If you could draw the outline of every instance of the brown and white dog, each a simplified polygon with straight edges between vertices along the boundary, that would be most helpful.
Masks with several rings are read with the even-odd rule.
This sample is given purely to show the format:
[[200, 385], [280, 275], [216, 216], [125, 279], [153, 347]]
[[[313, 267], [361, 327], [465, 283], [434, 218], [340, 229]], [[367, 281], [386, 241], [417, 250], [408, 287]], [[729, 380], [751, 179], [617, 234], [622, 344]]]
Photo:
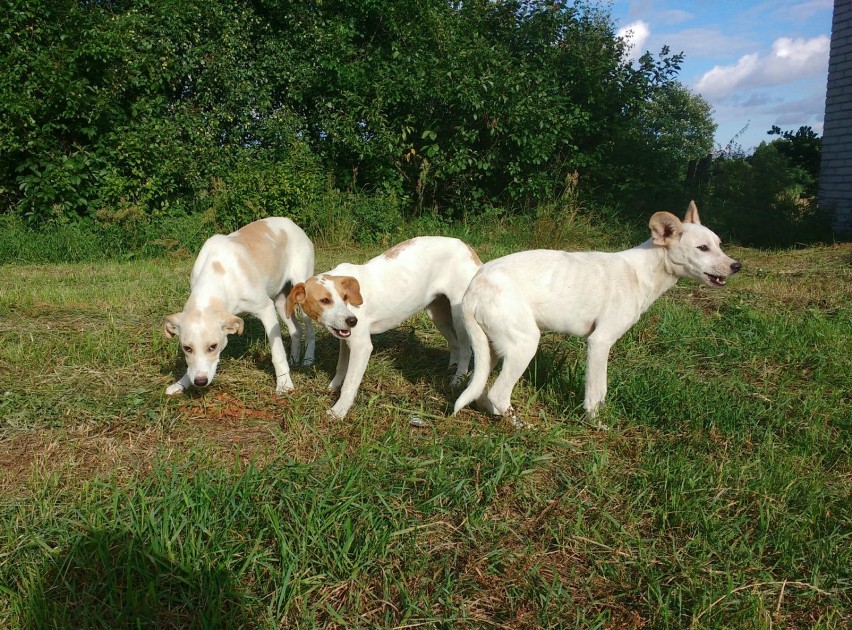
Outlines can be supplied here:
[[448, 342], [450, 350], [450, 365], [457, 365], [452, 385], [460, 383], [469, 366], [471, 351], [461, 318], [461, 301], [470, 280], [481, 266], [481, 262], [471, 247], [458, 239], [433, 236], [421, 236], [403, 242], [361, 265], [345, 263], [294, 286], [287, 300], [286, 311], [290, 315], [298, 304], [307, 316], [322, 324], [340, 343], [336, 373], [329, 386], [330, 390], [340, 390], [340, 398], [327, 413], [338, 418], [345, 417], [354, 401], [373, 348], [371, 336], [391, 329], [418, 312], [425, 310]]
[[[513, 416], [510, 399], [513, 388], [536, 353], [541, 329], [573, 334], [587, 338], [587, 367], [584, 409], [592, 419], [604, 401], [607, 389], [607, 365], [610, 348], [640, 317], [656, 299], [682, 278], [690, 278], [711, 287], [725, 286], [725, 277], [739, 271], [742, 266], [721, 251], [719, 236], [700, 224], [697, 207], [691, 201], [683, 223], [669, 212], [656, 212], [648, 222], [652, 238], [637, 247], [616, 253], [537, 250], [515, 253], [486, 263], [472, 280], [463, 300], [463, 316], [474, 354], [474, 370], [469, 384], [455, 403], [455, 413], [476, 399], [479, 408], [496, 415]], [[484, 393], [488, 377], [498, 357], [503, 358], [503, 367], [488, 393]]]
[[[276, 376], [276, 391], [280, 393], [294, 389], [276, 310], [289, 330], [293, 362], [298, 363], [301, 347], [301, 329], [295, 313], [285, 313], [286, 288], [302, 282], [314, 273], [314, 246], [301, 228], [288, 218], [272, 217], [253, 222], [228, 235], [214, 235], [203, 244], [192, 270], [190, 282], [191, 292], [182, 312], [169, 315], [164, 322], [164, 334], [170, 338], [178, 336], [186, 359], [187, 371], [181, 379], [166, 389], [168, 395], [178, 394], [191, 385], [205, 387], [213, 381], [221, 353], [227, 343], [228, 334], [242, 334], [245, 322], [236, 314], [249, 313], [259, 318], [263, 324], [270, 344], [272, 361]], [[313, 363], [315, 338], [313, 323], [308, 319], [305, 323], [306, 332], [305, 365]]]

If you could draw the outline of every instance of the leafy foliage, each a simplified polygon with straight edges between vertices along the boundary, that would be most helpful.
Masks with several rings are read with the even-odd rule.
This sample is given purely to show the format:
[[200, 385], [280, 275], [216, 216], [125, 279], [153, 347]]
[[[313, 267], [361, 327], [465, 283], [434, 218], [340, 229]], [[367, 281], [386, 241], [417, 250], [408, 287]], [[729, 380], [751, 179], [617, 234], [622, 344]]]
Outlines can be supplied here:
[[[265, 0], [239, 4], [218, 0], [156, 0], [34, 3], [4, 0], [8, 17], [0, 57], [0, 98], [6, 110], [0, 121], [0, 195], [34, 226], [89, 217], [99, 220], [212, 210], [223, 227], [271, 213], [287, 213], [309, 223], [317, 197], [330, 189], [375, 197], [392, 215], [434, 213], [452, 217], [500, 206], [516, 212], [557, 198], [578, 176], [585, 187], [626, 202], [660, 192], [644, 182], [680, 182], [686, 158], [703, 151], [713, 131], [706, 104], [675, 81], [683, 55], [647, 55], [632, 66], [606, 12], [580, 3], [507, 0], [474, 2], [345, 0], [304, 5]], [[385, 233], [392, 227], [376, 212], [366, 212], [366, 233]]]

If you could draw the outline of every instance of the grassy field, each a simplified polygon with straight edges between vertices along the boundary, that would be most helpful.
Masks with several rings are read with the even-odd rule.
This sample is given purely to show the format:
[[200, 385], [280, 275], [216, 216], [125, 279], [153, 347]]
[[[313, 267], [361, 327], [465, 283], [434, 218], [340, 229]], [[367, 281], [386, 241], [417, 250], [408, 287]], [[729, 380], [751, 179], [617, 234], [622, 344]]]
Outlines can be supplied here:
[[[514, 394], [515, 405], [532, 428], [519, 430], [471, 410], [449, 418], [453, 402], [444, 341], [423, 315], [376, 339], [376, 351], [349, 419], [329, 421], [326, 386], [336, 361], [336, 345], [326, 332], [319, 333], [316, 366], [295, 370], [295, 393], [278, 398], [262, 327], [249, 318], [245, 335], [231, 340], [211, 388], [168, 399], [163, 390], [184, 368], [176, 342], [163, 339], [162, 317], [181, 308], [186, 296], [191, 258], [73, 265], [7, 265], [0, 268], [0, 628], [73, 627], [477, 627], [727, 627], [848, 627], [852, 608], [850, 420], [852, 371], [852, 245], [773, 252], [729, 247], [745, 268], [726, 288], [713, 290], [682, 280], [613, 348], [605, 432], [583, 419], [584, 350], [581, 340], [546, 334], [536, 359]], [[318, 271], [344, 260], [362, 261], [379, 250], [319, 247]], [[520, 247], [498, 229], [495, 238], [471, 238], [485, 260]], [[591, 232], [568, 247], [619, 246]], [[551, 246], [546, 224], [534, 242]]]

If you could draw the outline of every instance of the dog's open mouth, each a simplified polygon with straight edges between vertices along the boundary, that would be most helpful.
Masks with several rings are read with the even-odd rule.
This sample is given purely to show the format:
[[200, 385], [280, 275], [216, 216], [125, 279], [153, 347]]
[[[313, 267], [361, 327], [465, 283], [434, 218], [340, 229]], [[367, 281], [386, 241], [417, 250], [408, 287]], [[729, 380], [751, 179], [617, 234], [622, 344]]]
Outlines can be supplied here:
[[331, 333], [335, 336], [341, 339], [345, 339], [351, 336], [351, 329], [339, 329], [331, 327], [328, 327]]
[[704, 273], [711, 285], [716, 286], [723, 286], [727, 283], [724, 277], [710, 274], [708, 273]]

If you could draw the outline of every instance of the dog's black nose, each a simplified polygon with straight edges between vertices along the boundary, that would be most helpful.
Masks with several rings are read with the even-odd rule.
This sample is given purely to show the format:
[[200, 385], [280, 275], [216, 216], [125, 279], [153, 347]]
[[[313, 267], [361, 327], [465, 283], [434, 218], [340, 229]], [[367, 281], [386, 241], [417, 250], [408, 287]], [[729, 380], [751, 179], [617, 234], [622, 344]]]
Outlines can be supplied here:
[[194, 380], [194, 384], [199, 387], [204, 387], [208, 385], [208, 378], [205, 376], [197, 376]]
[[357, 317], [353, 316], [350, 316], [345, 319], [345, 322], [350, 328], [355, 326], [358, 322]]
[[732, 273], [736, 273], [741, 270], [742, 266], [740, 262], [735, 262], [733, 263], [732, 263], [730, 267], [731, 267]]

